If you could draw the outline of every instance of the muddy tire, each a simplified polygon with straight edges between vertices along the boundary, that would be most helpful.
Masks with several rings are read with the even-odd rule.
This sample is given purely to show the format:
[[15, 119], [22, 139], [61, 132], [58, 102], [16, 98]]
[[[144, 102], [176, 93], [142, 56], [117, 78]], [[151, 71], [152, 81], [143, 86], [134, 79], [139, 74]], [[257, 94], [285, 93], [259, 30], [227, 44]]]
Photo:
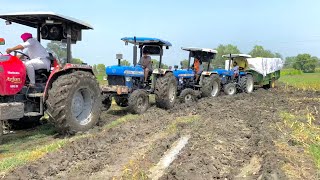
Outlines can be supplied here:
[[195, 102], [197, 98], [195, 93], [193, 89], [187, 88], [188, 89], [184, 89], [180, 94], [179, 99], [180, 97], [180, 102], [183, 103], [191, 103]]
[[127, 107], [128, 105], [128, 98], [124, 97], [115, 96], [114, 98], [117, 105], [121, 107]]
[[215, 97], [219, 95], [220, 93], [221, 85], [221, 81], [219, 76], [215, 74], [214, 74], [209, 77], [203, 77], [202, 82], [202, 86], [201, 90], [203, 98], [204, 97]]
[[241, 77], [239, 84], [240, 86], [241, 91], [247, 93], [252, 93], [254, 89], [254, 83], [253, 76], [251, 74], [247, 74], [246, 76]]
[[91, 128], [96, 125], [100, 117], [102, 104], [102, 97], [100, 89], [98, 83], [93, 75], [89, 72], [80, 71], [76, 71], [69, 74], [62, 75], [53, 82], [51, 87], [48, 92], [48, 97], [46, 101], [47, 112], [49, 116], [49, 121], [54, 124], [58, 131], [62, 134], [73, 134], [79, 131], [83, 132]]
[[138, 90], [133, 91], [130, 95], [128, 101], [128, 108], [131, 113], [136, 114], [141, 114], [145, 112], [149, 107], [149, 97], [148, 93], [147, 93], [143, 90], [138, 89]]
[[237, 91], [236, 86], [234, 83], [229, 83], [225, 85], [224, 84], [223, 90], [224, 88], [224, 93], [227, 95], [232, 95], [236, 94]]
[[157, 107], [163, 108], [165, 109], [169, 109], [173, 107], [177, 98], [176, 99], [177, 85], [176, 79], [172, 73], [168, 73], [161, 77], [159, 77], [157, 78], [155, 88], [155, 98]]
[[105, 96], [103, 99], [102, 104], [103, 108], [101, 108], [105, 111], [109, 110], [111, 106], [112, 102], [112, 98], [108, 96]]

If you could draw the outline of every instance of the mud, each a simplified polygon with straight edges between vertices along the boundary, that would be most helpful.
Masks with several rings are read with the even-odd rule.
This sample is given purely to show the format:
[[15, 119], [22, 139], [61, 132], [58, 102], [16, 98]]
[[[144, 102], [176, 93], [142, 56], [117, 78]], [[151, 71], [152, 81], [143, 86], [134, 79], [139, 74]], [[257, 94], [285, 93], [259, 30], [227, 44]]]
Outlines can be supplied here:
[[[299, 110], [308, 107], [320, 106], [316, 101], [306, 101], [302, 103], [295, 103], [295, 99], [304, 98], [319, 98], [320, 92], [303, 92], [281, 88], [271, 90], [257, 89], [251, 94], [238, 94], [234, 96], [221, 96], [216, 98], [202, 99], [193, 104], [178, 104], [172, 109], [166, 111], [152, 106], [145, 114], [131, 118], [116, 126], [108, 129], [98, 128], [91, 131], [91, 136], [76, 140], [56, 152], [51, 153], [36, 161], [18, 168], [6, 175], [3, 179], [121, 179], [140, 179], [147, 178], [148, 170], [153, 167], [176, 140], [183, 135], [191, 135], [188, 143], [160, 179], [287, 179], [286, 175], [281, 169], [282, 164], [289, 160], [277, 153], [274, 142], [282, 136], [274, 127], [275, 123], [281, 121], [279, 113]], [[127, 114], [124, 109], [105, 112], [102, 116], [103, 121], [100, 126]], [[179, 122], [178, 118], [186, 118]], [[310, 169], [311, 173], [316, 170]]]

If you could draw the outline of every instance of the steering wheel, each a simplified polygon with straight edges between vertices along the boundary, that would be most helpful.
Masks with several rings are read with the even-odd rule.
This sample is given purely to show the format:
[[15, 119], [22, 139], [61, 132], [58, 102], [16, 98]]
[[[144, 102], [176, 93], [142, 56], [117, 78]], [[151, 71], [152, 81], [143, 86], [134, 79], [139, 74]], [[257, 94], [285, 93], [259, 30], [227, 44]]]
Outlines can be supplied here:
[[29, 59], [31, 58], [26, 54], [20, 51], [12, 51], [14, 52], [14, 56], [16, 56], [18, 53], [28, 58]]

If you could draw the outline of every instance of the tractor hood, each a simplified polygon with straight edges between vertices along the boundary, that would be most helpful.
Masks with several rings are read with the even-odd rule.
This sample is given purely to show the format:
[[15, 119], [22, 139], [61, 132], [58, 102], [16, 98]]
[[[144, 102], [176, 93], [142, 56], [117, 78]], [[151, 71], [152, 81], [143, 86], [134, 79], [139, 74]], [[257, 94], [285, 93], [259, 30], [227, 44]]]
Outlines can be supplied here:
[[111, 75], [121, 76], [134, 77], [144, 77], [144, 71], [142, 67], [138, 65], [134, 67], [132, 66], [121, 66], [115, 65], [113, 66], [107, 66], [106, 69], [106, 74], [110, 76]]
[[195, 75], [194, 71], [190, 69], [191, 70], [178, 69], [176, 70], [174, 70], [173, 73], [176, 78], [191, 78], [195, 76]]

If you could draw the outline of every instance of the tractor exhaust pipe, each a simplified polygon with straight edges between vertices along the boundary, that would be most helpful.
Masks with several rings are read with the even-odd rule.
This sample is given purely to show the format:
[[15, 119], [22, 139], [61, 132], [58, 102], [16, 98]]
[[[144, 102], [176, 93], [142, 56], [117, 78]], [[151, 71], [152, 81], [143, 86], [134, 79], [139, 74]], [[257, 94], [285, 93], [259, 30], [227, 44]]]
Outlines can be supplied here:
[[137, 47], [136, 42], [136, 38], [134, 35], [134, 39], [133, 54], [133, 65], [136, 66], [137, 62]]

